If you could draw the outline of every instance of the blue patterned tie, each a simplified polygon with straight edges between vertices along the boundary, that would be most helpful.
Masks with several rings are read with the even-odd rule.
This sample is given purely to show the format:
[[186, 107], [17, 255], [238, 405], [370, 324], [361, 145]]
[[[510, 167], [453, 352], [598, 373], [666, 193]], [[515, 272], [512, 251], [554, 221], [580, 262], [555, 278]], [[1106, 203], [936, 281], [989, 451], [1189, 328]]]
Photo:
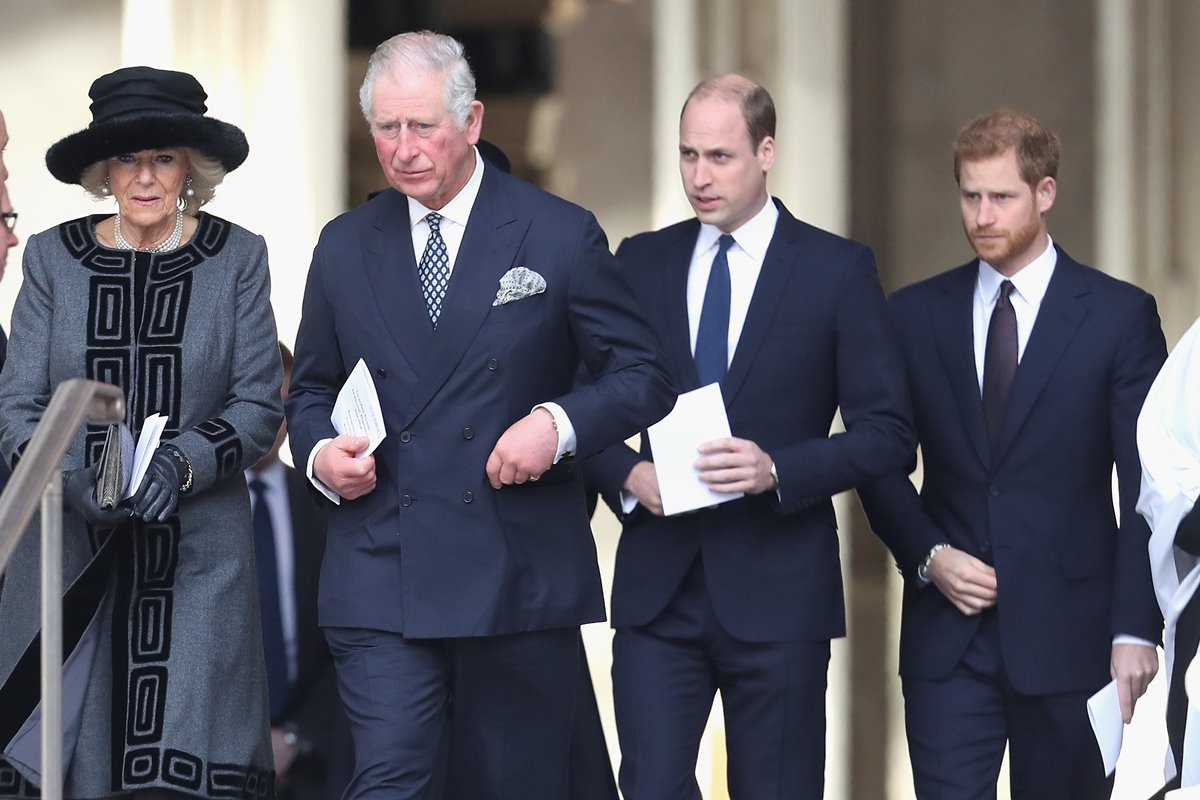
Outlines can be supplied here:
[[721, 380], [725, 376], [728, 366], [728, 339], [731, 289], [727, 252], [734, 242], [733, 237], [723, 233], [718, 242], [718, 251], [713, 260], [702, 306], [695, 347], [694, 360], [701, 387]]
[[268, 504], [265, 497], [267, 486], [261, 479], [255, 478], [248, 483], [254, 496], [253, 525], [264, 652], [266, 663], [271, 719], [276, 722], [285, 710], [289, 686], [286, 651], [281, 614], [278, 570], [273, 522]]
[[426, 217], [430, 232], [419, 266], [419, 274], [422, 286], [422, 291], [433, 327], [436, 328], [442, 304], [446, 295], [450, 272], [446, 245], [440, 232], [441, 215], [432, 211]]

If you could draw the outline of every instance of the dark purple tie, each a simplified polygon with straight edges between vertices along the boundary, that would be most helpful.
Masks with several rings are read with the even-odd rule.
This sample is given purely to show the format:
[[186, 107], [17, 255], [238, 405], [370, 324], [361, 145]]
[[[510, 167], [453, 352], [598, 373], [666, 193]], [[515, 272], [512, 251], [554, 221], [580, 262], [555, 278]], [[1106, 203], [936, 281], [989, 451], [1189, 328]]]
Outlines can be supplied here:
[[993, 310], [987, 333], [984, 362], [983, 389], [983, 408], [990, 442], [994, 448], [998, 441], [1003, 425], [1008, 398], [1017, 367], [1018, 357], [1017, 322], [1010, 295], [1014, 287], [1011, 281], [1005, 280], [1000, 286], [1000, 293]]

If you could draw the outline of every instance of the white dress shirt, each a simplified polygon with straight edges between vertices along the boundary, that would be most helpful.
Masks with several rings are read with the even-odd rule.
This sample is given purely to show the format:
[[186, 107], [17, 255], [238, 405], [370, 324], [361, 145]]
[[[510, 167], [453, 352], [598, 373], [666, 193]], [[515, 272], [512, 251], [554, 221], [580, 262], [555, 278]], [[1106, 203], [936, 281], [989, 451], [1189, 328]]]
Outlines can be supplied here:
[[[1022, 359], [1039, 311], [1057, 262], [1057, 253], [1049, 236], [1047, 236], [1047, 247], [1041, 254], [1011, 277], [1006, 277], [981, 260], [979, 266], [979, 274], [973, 300], [973, 339], [978, 382], [982, 396], [986, 342], [988, 327], [1003, 281], [1008, 280], [1015, 286], [1010, 296], [1017, 322], [1018, 362]], [[1134, 636], [1119, 634], [1113, 640], [1113, 644], [1137, 644], [1154, 647], [1152, 643]]]
[[[735, 243], [727, 252], [730, 277], [730, 306], [727, 356], [731, 364], [747, 315], [749, 306], [766, 253], [774, 233], [779, 214], [778, 210], [768, 195], [765, 205], [755, 216], [731, 233]], [[687, 301], [691, 350], [694, 354], [700, 317], [713, 259], [718, 251], [718, 241], [723, 232], [714, 226], [701, 223], [687, 278]]]
[[[294, 544], [292, 536], [292, 522], [285, 468], [282, 462], [277, 459], [260, 472], [245, 470], [246, 482], [257, 479], [263, 482], [266, 487], [264, 494], [271, 517], [274, 537], [281, 621], [283, 632], [289, 681], [295, 682], [298, 672], [298, 649], [296, 609], [294, 585]], [[252, 490], [250, 494], [252, 514], [257, 501], [256, 494]]]
[[1057, 261], [1057, 252], [1048, 236], [1047, 247], [1041, 254], [1010, 278], [1003, 275], [981, 259], [979, 266], [979, 275], [973, 301], [974, 337], [975, 362], [979, 387], [982, 395], [984, 363], [987, 333], [992, 313], [999, 296], [1001, 284], [1006, 280], [1010, 280], [1014, 287], [1010, 297], [1017, 321], [1018, 355], [1018, 365], [1023, 356], [1042, 301], [1045, 295]]
[[[765, 257], [776, 228], [779, 212], [769, 194], [765, 206], [750, 219], [731, 233], [735, 243], [726, 251], [730, 275], [730, 305], [727, 356], [731, 365], [744, 326], [750, 304]], [[713, 260], [718, 251], [718, 243], [723, 232], [713, 225], [701, 223], [688, 272], [686, 291], [689, 325], [690, 346], [694, 355], [701, 313]], [[622, 490], [620, 496], [623, 513], [629, 514], [637, 507], [638, 501], [632, 493]]]

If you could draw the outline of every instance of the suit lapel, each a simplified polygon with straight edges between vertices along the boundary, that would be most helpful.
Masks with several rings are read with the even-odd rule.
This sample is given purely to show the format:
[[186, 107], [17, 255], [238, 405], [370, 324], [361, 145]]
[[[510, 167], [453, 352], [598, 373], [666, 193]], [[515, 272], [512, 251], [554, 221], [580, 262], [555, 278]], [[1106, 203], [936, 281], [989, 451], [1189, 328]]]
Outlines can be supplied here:
[[1015, 376], [1008, 401], [996, 459], [1002, 456], [1020, 429], [1061, 358], [1087, 312], [1086, 297], [1090, 291], [1081, 269], [1059, 248], [1058, 259]]
[[978, 260], [949, 273], [944, 286], [943, 306], [932, 314], [932, 318], [938, 350], [955, 397], [961, 419], [971, 444], [982, 463], [987, 464], [991, 457], [983, 410], [974, 350], [973, 298], [978, 274]]
[[387, 329], [397, 346], [397, 350], [414, 373], [420, 363], [421, 355], [427, 348], [433, 332], [423, 300], [411, 236], [407, 199], [392, 189], [377, 201], [379, 207], [365, 240], [363, 261], [372, 295]]
[[472, 209], [456, 259], [437, 328], [422, 362], [416, 390], [407, 408], [403, 425], [407, 426], [423, 409], [456, 368], [490, 311], [502, 276], [515, 265], [514, 258], [530, 224], [530, 219], [518, 219], [502, 182], [507, 177], [486, 166], [480, 189]]
[[663, 334], [662, 338], [667, 351], [668, 363], [676, 364], [680, 389], [687, 390], [698, 388], [699, 381], [692, 352], [687, 301], [687, 281], [699, 227], [697, 222], [683, 227], [678, 240], [667, 247], [667, 258], [661, 273], [663, 283], [661, 295], [664, 303]]
[[800, 251], [794, 244], [801, 233], [795, 219], [779, 201], [775, 201], [779, 210], [779, 216], [753, 292], [745, 320], [729, 370], [722, 382], [722, 390], [727, 408], [731, 407], [755, 360], [758, 350], [769, 332], [773, 318], [783, 296], [785, 288], [794, 270]]

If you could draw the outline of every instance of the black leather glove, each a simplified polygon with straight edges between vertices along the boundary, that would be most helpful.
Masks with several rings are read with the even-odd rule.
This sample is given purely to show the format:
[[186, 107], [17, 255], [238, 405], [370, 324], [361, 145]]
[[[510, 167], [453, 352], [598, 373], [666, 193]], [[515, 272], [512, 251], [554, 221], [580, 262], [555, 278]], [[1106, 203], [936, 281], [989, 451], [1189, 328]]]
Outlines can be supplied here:
[[134, 515], [146, 522], [164, 522], [176, 509], [184, 477], [184, 466], [186, 462], [181, 453], [172, 445], [162, 445], [157, 449], [152, 457], [138, 490], [129, 501]]
[[97, 466], [92, 466], [66, 471], [63, 476], [63, 497], [65, 505], [78, 513], [94, 527], [112, 527], [129, 518], [130, 512], [128, 507], [121, 505], [109, 510], [101, 509], [97, 502], [95, 493], [97, 474]]

